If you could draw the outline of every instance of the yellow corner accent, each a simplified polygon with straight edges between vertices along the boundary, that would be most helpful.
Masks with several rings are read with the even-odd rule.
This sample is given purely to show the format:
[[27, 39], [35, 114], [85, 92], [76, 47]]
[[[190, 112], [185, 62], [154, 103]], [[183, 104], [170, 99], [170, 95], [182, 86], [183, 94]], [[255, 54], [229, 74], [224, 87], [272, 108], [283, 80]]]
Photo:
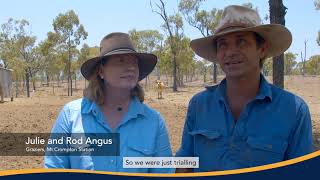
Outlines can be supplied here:
[[184, 177], [207, 176], [216, 176], [236, 174], [254, 172], [272, 169], [290, 165], [314, 158], [320, 155], [320, 150], [297, 158], [276, 163], [272, 164], [254, 167], [240, 169], [221, 171], [208, 172], [192, 173], [188, 173], [166, 174], [160, 174], [154, 173], [150, 174], [146, 173], [134, 173], [114, 172], [96, 171], [88, 170], [66, 169], [34, 169], [12, 170], [4, 170], [0, 171], [0, 176], [5, 176], [23, 174], [46, 173], [70, 172], [74, 173], [78, 173], [101, 174], [113, 175], [124, 176], [134, 176], [157, 177]]

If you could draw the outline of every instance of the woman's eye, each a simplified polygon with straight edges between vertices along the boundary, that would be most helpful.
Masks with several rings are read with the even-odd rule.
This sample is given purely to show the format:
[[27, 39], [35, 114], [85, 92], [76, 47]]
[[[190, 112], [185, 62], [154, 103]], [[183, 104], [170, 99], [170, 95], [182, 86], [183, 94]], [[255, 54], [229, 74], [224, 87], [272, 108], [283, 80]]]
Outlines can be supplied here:
[[238, 42], [239, 45], [245, 45], [246, 44], [246, 40], [244, 39], [239, 39]]

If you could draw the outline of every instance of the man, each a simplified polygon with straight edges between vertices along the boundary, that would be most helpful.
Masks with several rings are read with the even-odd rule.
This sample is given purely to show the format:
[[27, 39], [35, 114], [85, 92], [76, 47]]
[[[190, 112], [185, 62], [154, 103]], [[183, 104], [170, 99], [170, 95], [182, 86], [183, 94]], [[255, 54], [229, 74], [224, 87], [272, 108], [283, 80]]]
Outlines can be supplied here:
[[[192, 40], [191, 47], [198, 55], [208, 60], [218, 62], [227, 76], [219, 85], [210, 87], [194, 96], [189, 104], [182, 140], [182, 144], [176, 156], [190, 156], [199, 157], [199, 169], [192, 169], [197, 172], [235, 169], [264, 165], [298, 157], [312, 152], [312, 129], [310, 115], [307, 104], [298, 96], [269, 84], [260, 72], [265, 58], [280, 55], [290, 46], [292, 39], [290, 31], [282, 25], [274, 24], [260, 25], [261, 20], [257, 12], [249, 8], [233, 5], [225, 8], [219, 25], [213, 36]], [[177, 172], [190, 172], [190, 169], [178, 169]]]

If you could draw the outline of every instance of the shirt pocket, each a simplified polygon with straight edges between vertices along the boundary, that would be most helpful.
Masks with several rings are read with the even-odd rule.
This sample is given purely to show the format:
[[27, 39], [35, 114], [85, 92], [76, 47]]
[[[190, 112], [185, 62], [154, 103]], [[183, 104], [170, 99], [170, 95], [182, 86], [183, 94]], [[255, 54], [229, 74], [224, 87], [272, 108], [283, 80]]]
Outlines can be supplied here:
[[150, 157], [154, 156], [155, 152], [155, 151], [151, 146], [147, 144], [143, 144], [139, 143], [135, 142], [137, 143], [128, 143], [127, 148], [127, 154], [123, 155], [129, 157]]
[[77, 169], [90, 170], [94, 170], [94, 166], [93, 157], [91, 156], [70, 156], [70, 161], [71, 169]]
[[223, 146], [223, 142], [224, 138], [221, 133], [221, 132], [214, 130], [195, 130], [188, 133], [193, 136], [193, 152], [195, 157], [199, 157], [199, 165], [200, 171], [210, 171], [215, 168], [216, 168], [217, 162], [221, 156], [222, 156], [224, 151]]
[[251, 157], [250, 160], [256, 163], [259, 163], [256, 165], [268, 164], [278, 162], [283, 160], [284, 159], [284, 155], [288, 145], [287, 141], [280, 139], [273, 139], [269, 137], [266, 138], [262, 137], [251, 137], [249, 136], [246, 141], [249, 146], [249, 151], [246, 152], [250, 153], [249, 157]]
[[188, 133], [193, 136], [202, 136], [209, 140], [211, 140], [219, 138], [221, 135], [218, 131], [202, 130], [195, 130]]
[[219, 131], [205, 130], [195, 130], [188, 133], [194, 137], [194, 139], [195, 149], [198, 146], [202, 148], [205, 146], [211, 147], [217, 145], [221, 137], [221, 133]]

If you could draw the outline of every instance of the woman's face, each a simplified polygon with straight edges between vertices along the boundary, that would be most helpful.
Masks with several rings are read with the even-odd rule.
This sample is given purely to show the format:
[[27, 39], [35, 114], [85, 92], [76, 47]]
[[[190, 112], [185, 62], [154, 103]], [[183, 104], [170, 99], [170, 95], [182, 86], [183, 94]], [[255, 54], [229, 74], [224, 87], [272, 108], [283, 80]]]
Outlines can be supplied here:
[[100, 77], [104, 79], [108, 86], [112, 88], [128, 89], [129, 90], [133, 89], [136, 85], [138, 81], [139, 75], [138, 59], [136, 56], [132, 55], [114, 55], [109, 57], [106, 63], [100, 67], [99, 73]]

